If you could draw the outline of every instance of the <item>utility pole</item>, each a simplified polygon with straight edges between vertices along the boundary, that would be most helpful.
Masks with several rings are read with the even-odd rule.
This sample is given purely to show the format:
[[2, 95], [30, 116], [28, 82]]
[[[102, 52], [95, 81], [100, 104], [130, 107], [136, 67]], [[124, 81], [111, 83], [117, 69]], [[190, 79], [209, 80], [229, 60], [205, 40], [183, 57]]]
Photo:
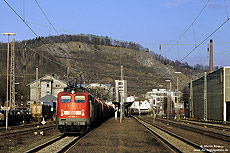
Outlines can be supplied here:
[[39, 97], [39, 92], [38, 88], [39, 88], [38, 75], [38, 68], [36, 68], [36, 103], [38, 101]]
[[169, 119], [170, 112], [171, 106], [171, 80], [165, 80], [165, 81], [170, 83], [170, 88], [167, 93], [167, 119]]
[[210, 73], [213, 72], [213, 41], [214, 40], [210, 39], [210, 60], [209, 64], [210, 62], [209, 66], [210, 70], [209, 71]]
[[[120, 110], [120, 123], [122, 123], [123, 111], [123, 102], [124, 98], [123, 100], [124, 96], [124, 92], [126, 91], [122, 90], [124, 91], [120, 93], [121, 97]], [[121, 81], [123, 81], [123, 65], [121, 65]], [[124, 84], [123, 83], [123, 85], [124, 85]], [[123, 86], [123, 88], [124, 88], [124, 87]]]
[[167, 96], [167, 121], [169, 119], [170, 111], [170, 95], [171, 97], [170, 91], [166, 92], [168, 93]]
[[[121, 65], [121, 80], [115, 80], [115, 88], [116, 96], [116, 100], [119, 104], [118, 105], [120, 104], [120, 123], [122, 123], [122, 119], [124, 116], [124, 107], [123, 109], [125, 101], [125, 100], [127, 96], [127, 80], [124, 80], [123, 65]], [[115, 114], [115, 121], [116, 119], [116, 112]], [[119, 98], [119, 93], [120, 95], [120, 101]]]
[[160, 53], [160, 63], [161, 61], [161, 43], [159, 47]]
[[192, 82], [193, 82], [191, 79], [190, 88], [190, 117], [193, 118], [194, 117], [193, 114], [193, 87]]
[[[119, 86], [118, 88], [119, 83], [118, 80], [115, 80], [115, 92], [116, 102], [119, 102]], [[115, 120], [117, 120], [118, 106], [115, 105], [116, 109], [115, 116]]]
[[204, 72], [204, 120], [207, 120], [207, 74], [208, 73]]
[[3, 33], [3, 35], [8, 35], [8, 45], [7, 49], [8, 47], [7, 52], [7, 80], [6, 95], [6, 108], [7, 106], [6, 111], [6, 132], [8, 129], [8, 118], [9, 104], [9, 94], [8, 96], [9, 88], [9, 48], [10, 50], [9, 39], [10, 35], [15, 35], [15, 33]]
[[69, 67], [67, 67], [67, 80], [69, 83], [69, 74], [70, 72]]
[[[177, 104], [177, 118], [176, 116], [178, 122], [179, 120], [179, 84], [178, 86], [179, 82], [179, 76], [177, 75], [177, 102], [176, 100]], [[182, 73], [180, 72], [175, 72], [175, 74], [180, 74]]]
[[16, 104], [15, 106], [15, 58], [14, 43], [14, 39], [12, 39], [11, 48], [11, 58], [10, 63], [11, 61], [10, 66], [10, 72], [11, 70], [10, 75], [10, 108], [16, 109], [15, 108]]

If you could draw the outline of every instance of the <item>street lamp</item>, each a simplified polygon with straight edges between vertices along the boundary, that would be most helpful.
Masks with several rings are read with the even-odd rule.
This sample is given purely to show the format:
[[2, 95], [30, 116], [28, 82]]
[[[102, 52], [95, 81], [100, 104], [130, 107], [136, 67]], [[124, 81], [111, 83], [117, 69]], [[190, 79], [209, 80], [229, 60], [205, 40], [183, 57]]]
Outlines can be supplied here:
[[[179, 79], [178, 75], [177, 76], [177, 97], [178, 95], [177, 102], [177, 118], [176, 116], [178, 122], [179, 120], [179, 90], [178, 85]], [[181, 74], [181, 72], [175, 72], [175, 74], [179, 74]]]
[[9, 104], [8, 94], [8, 90], [9, 86], [8, 88], [9, 76], [9, 39], [10, 35], [15, 35], [15, 33], [3, 33], [3, 35], [8, 35], [8, 43], [7, 58], [7, 81], [6, 96], [6, 108], [7, 106], [6, 113], [6, 132], [8, 128], [8, 111], [9, 107], [8, 109], [9, 105], [8, 102]]

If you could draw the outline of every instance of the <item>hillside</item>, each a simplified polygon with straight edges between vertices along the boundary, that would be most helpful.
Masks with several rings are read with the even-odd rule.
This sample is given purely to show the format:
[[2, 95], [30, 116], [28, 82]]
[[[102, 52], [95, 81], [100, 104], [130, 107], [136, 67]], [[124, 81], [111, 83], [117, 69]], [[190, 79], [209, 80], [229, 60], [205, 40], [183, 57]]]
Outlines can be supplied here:
[[[159, 85], [163, 85], [165, 88], [169, 86], [165, 79], [172, 79], [172, 88], [176, 89], [176, 76], [173, 72], [178, 71], [171, 65], [166, 65], [154, 59], [149, 52], [141, 51], [119, 46], [103, 45], [92, 44], [78, 41], [70, 41], [66, 42], [57, 42], [35, 45], [34, 46], [30, 44], [30, 47], [26, 47], [20, 42], [16, 42], [16, 81], [21, 84], [15, 88], [18, 92], [18, 96], [22, 95], [28, 95], [29, 93], [29, 87], [25, 86], [30, 82], [31, 79], [35, 79], [35, 68], [39, 66], [39, 78], [47, 74], [57, 74], [61, 79], [65, 79], [67, 67], [70, 67], [70, 79], [78, 78], [79, 81], [79, 76], [82, 72], [83, 80], [86, 84], [95, 82], [114, 85], [114, 80], [120, 79], [120, 64], [124, 65], [124, 77], [128, 82], [128, 95], [139, 95], [145, 93], [153, 88], [159, 88]], [[195, 71], [186, 67], [181, 69], [184, 74], [180, 74], [180, 80], [179, 87], [181, 88], [187, 85], [191, 78], [196, 78], [199, 71]], [[5, 93], [4, 88], [5, 83], [6, 52], [0, 52], [1, 62], [1, 68], [0, 66], [1, 74], [0, 78], [1, 84], [1, 98], [3, 102]], [[4, 44], [0, 44], [0, 50], [7, 46]], [[24, 96], [22, 99], [27, 98]]]

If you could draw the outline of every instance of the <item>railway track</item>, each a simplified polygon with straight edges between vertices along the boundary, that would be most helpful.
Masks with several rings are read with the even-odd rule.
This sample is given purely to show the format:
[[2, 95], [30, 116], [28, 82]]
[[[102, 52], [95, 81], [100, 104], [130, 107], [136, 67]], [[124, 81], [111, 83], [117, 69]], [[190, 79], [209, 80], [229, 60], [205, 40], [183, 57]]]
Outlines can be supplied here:
[[[174, 126], [187, 130], [198, 133], [204, 135], [214, 138], [216, 138], [216, 139], [228, 142], [230, 142], [230, 135], [228, 134], [223, 133], [211, 130], [212, 129], [206, 129], [200, 128], [193, 126], [188, 125], [169, 120], [161, 119], [157, 119], [157, 120]], [[221, 127], [221, 131], [223, 129], [229, 128], [227, 127]], [[217, 128], [220, 128], [220, 126], [217, 126]], [[202, 124], [203, 126], [206, 124]]]
[[224, 131], [230, 131], [230, 124], [218, 124], [206, 122], [195, 121], [181, 120], [181, 122], [188, 123], [189, 124], [193, 124], [199, 126], [204, 126], [202, 127], [206, 126], [207, 127], [216, 129]]
[[31, 149], [25, 152], [28, 153], [51, 153], [49, 152], [56, 153], [60, 153], [67, 152], [69, 150], [82, 138], [95, 130], [96, 129], [93, 129], [81, 135], [71, 134], [64, 134], [49, 141], [36, 147]]
[[47, 142], [32, 149], [27, 151], [26, 153], [50, 153], [50, 152], [54, 153], [65, 152], [78, 142], [78, 140], [83, 136], [72, 136], [62, 135]]
[[203, 147], [190, 141], [179, 136], [160, 127], [156, 125], [144, 120], [137, 117], [134, 117], [137, 121], [145, 127], [153, 134], [158, 137], [161, 141], [162, 142], [172, 150], [175, 152], [181, 152], [179, 153], [186, 152], [211, 152]]
[[[8, 127], [8, 131], [12, 131], [24, 129], [29, 128], [38, 127], [36, 126], [41, 126], [41, 123], [32, 123], [30, 124], [24, 124], [16, 126], [10, 126]], [[2, 126], [0, 128], [0, 133], [2, 133], [6, 132], [6, 128]], [[46, 125], [53, 125], [57, 122], [52, 121], [47, 121]]]
[[46, 130], [51, 130], [57, 127], [56, 126], [55, 124], [52, 125], [43, 126], [37, 127], [32, 127], [34, 128], [31, 127], [26, 129], [22, 129], [14, 131], [8, 132], [0, 133], [0, 138], [13, 137], [18, 136], [16, 135], [21, 135], [30, 134], [34, 132], [36, 132], [41, 130], [48, 131]]

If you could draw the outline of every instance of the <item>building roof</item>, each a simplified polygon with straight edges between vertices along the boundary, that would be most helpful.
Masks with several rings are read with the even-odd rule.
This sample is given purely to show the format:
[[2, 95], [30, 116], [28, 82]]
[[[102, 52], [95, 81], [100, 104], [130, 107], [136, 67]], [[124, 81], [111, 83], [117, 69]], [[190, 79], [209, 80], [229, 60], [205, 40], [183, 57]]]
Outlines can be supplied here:
[[50, 94], [47, 95], [43, 97], [38, 99], [39, 102], [56, 102], [57, 100], [58, 99], [54, 96]]
[[[46, 75], [38, 79], [40, 82], [40, 80], [44, 80], [45, 79], [46, 81], [48, 76], [49, 80], [49, 81], [54, 79], [59, 81], [63, 83], [63, 84], [67, 84], [65, 81], [61, 80], [58, 79], [50, 75], [47, 75], [46, 73]], [[34, 80], [28, 84], [26, 85], [29, 86], [36, 82], [38, 80]]]

